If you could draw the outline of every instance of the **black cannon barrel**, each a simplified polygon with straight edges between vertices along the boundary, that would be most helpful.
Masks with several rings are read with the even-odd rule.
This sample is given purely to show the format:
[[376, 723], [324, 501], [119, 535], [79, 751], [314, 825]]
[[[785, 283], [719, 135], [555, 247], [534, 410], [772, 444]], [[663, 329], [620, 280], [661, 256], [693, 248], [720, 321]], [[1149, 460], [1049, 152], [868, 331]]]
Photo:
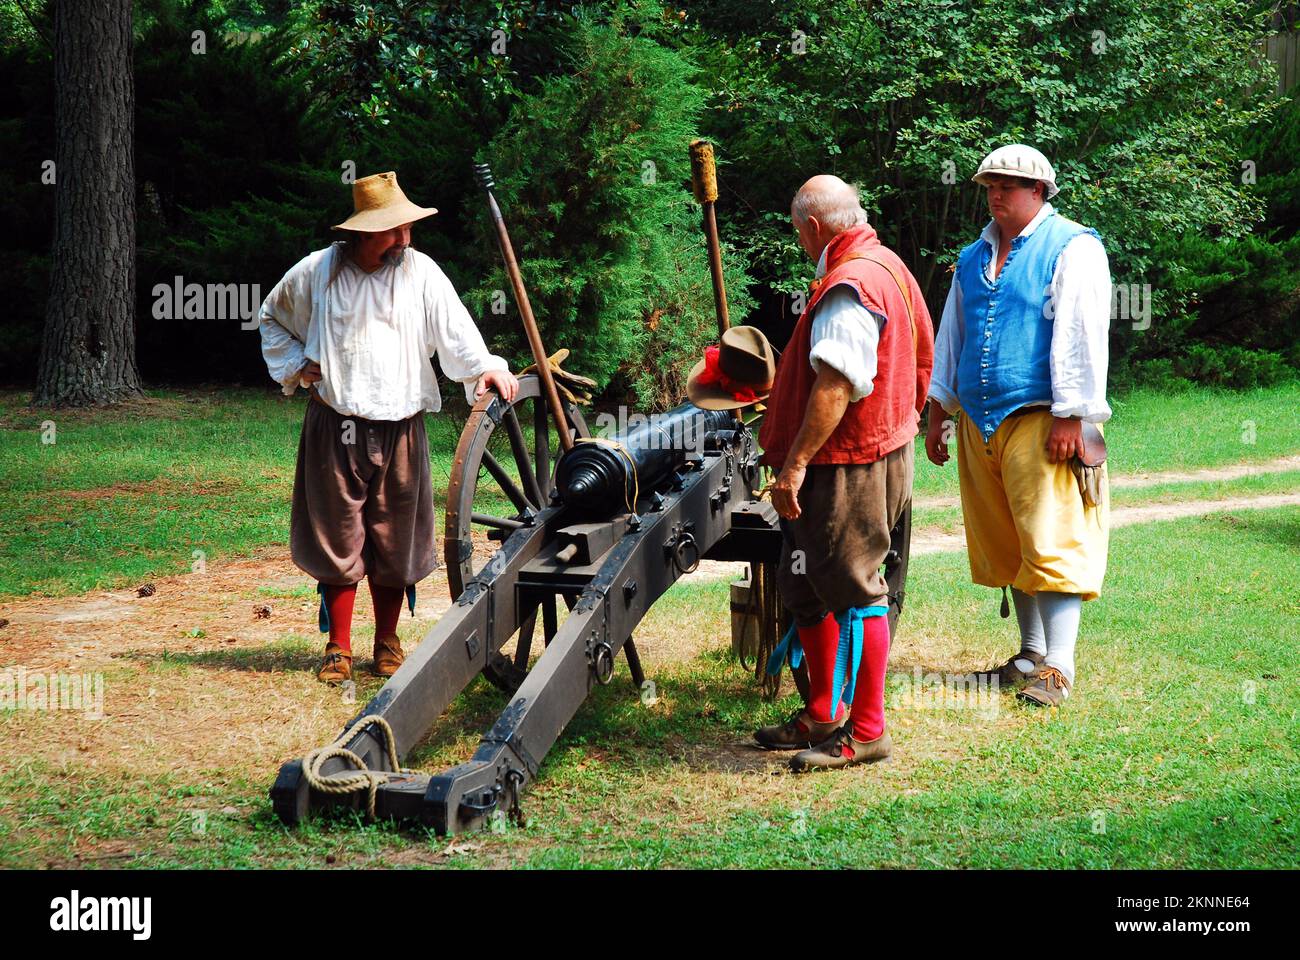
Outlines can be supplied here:
[[670, 476], [684, 462], [688, 451], [703, 449], [707, 434], [737, 426], [732, 411], [709, 411], [687, 403], [666, 412], [638, 418], [625, 432], [608, 438], [612, 442], [591, 441], [578, 443], [561, 457], [556, 466], [556, 484], [561, 498], [566, 505], [586, 513], [606, 517], [627, 510], [637, 492], [644, 496]]

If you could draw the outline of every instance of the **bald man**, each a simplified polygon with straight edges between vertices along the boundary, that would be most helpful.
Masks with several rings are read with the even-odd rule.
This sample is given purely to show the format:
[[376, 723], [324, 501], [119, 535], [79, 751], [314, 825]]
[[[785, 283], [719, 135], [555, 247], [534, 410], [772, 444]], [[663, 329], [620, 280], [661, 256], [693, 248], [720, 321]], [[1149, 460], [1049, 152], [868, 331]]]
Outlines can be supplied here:
[[860, 203], [856, 189], [835, 176], [817, 176], [804, 183], [792, 201], [791, 216], [802, 248], [818, 266], [806, 307], [780, 359], [760, 434], [766, 464], [779, 472], [771, 493], [782, 522], [783, 544], [777, 587], [795, 622], [768, 666], [775, 673], [785, 657], [794, 666], [807, 657], [810, 698], [786, 723], [755, 731], [755, 741], [769, 750], [798, 750], [790, 763], [795, 771], [885, 760], [893, 751], [884, 720], [884, 682], [889, 643], [887, 587], [881, 569], [890, 545], [890, 532], [911, 497], [914, 440], [927, 394], [933, 357], [934, 330], [920, 287], [898, 256], [881, 244]]

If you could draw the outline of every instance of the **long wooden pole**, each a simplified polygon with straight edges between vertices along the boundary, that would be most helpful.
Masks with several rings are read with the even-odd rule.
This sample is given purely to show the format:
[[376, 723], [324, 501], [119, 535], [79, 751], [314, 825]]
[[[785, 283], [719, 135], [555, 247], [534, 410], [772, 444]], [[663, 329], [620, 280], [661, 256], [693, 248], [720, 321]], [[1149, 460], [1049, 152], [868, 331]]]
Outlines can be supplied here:
[[713, 145], [706, 140], [694, 140], [690, 146], [693, 192], [703, 211], [702, 220], [709, 257], [719, 336], [730, 328], [729, 315], [722, 266], [721, 250], [715, 213], [715, 203], [718, 197]]
[[486, 193], [491, 216], [497, 231], [498, 241], [517, 304], [520, 310], [526, 334], [541, 382], [543, 392], [563, 450], [568, 452], [574, 444], [551, 370], [550, 363], [541, 338], [502, 214], [492, 192], [494, 184], [488, 164], [475, 164], [476, 174]]

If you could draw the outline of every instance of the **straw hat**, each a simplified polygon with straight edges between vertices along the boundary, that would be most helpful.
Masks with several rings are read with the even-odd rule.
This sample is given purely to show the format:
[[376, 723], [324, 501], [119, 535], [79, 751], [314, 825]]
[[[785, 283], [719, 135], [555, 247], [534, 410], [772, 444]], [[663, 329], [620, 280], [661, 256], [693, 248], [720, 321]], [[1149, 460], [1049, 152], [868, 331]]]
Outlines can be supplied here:
[[997, 174], [1043, 181], [1046, 185], [1045, 199], [1051, 199], [1059, 192], [1054, 169], [1045, 156], [1034, 148], [1021, 144], [1012, 144], [997, 148], [985, 157], [971, 180], [987, 187], [986, 176]]
[[762, 332], [751, 326], [737, 326], [724, 331], [718, 346], [706, 348], [704, 358], [693, 367], [688, 377], [687, 390], [689, 400], [701, 409], [712, 410], [740, 409], [765, 399], [770, 391], [776, 368], [774, 350]]
[[437, 213], [436, 208], [423, 208], [410, 202], [398, 184], [395, 172], [390, 171], [357, 179], [352, 186], [354, 214], [342, 223], [334, 225], [333, 229], [367, 232], [382, 232]]

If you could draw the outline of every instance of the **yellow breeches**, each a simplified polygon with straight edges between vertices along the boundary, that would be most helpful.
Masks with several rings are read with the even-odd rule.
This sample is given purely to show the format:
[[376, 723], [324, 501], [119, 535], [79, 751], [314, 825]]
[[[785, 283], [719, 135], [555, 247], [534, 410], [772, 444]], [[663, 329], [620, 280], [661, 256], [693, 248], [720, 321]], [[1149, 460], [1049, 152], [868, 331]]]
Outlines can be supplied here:
[[1050, 463], [1045, 447], [1054, 418], [1046, 406], [1042, 410], [1005, 419], [987, 444], [969, 417], [958, 415], [958, 455], [962, 509], [972, 578], [975, 583], [993, 587], [1012, 586], [1030, 595], [1042, 591], [1082, 594], [1084, 601], [1097, 598], [1106, 570], [1109, 527], [1109, 477], [1103, 473], [1101, 502], [1096, 508], [1085, 508], [1069, 463]]

